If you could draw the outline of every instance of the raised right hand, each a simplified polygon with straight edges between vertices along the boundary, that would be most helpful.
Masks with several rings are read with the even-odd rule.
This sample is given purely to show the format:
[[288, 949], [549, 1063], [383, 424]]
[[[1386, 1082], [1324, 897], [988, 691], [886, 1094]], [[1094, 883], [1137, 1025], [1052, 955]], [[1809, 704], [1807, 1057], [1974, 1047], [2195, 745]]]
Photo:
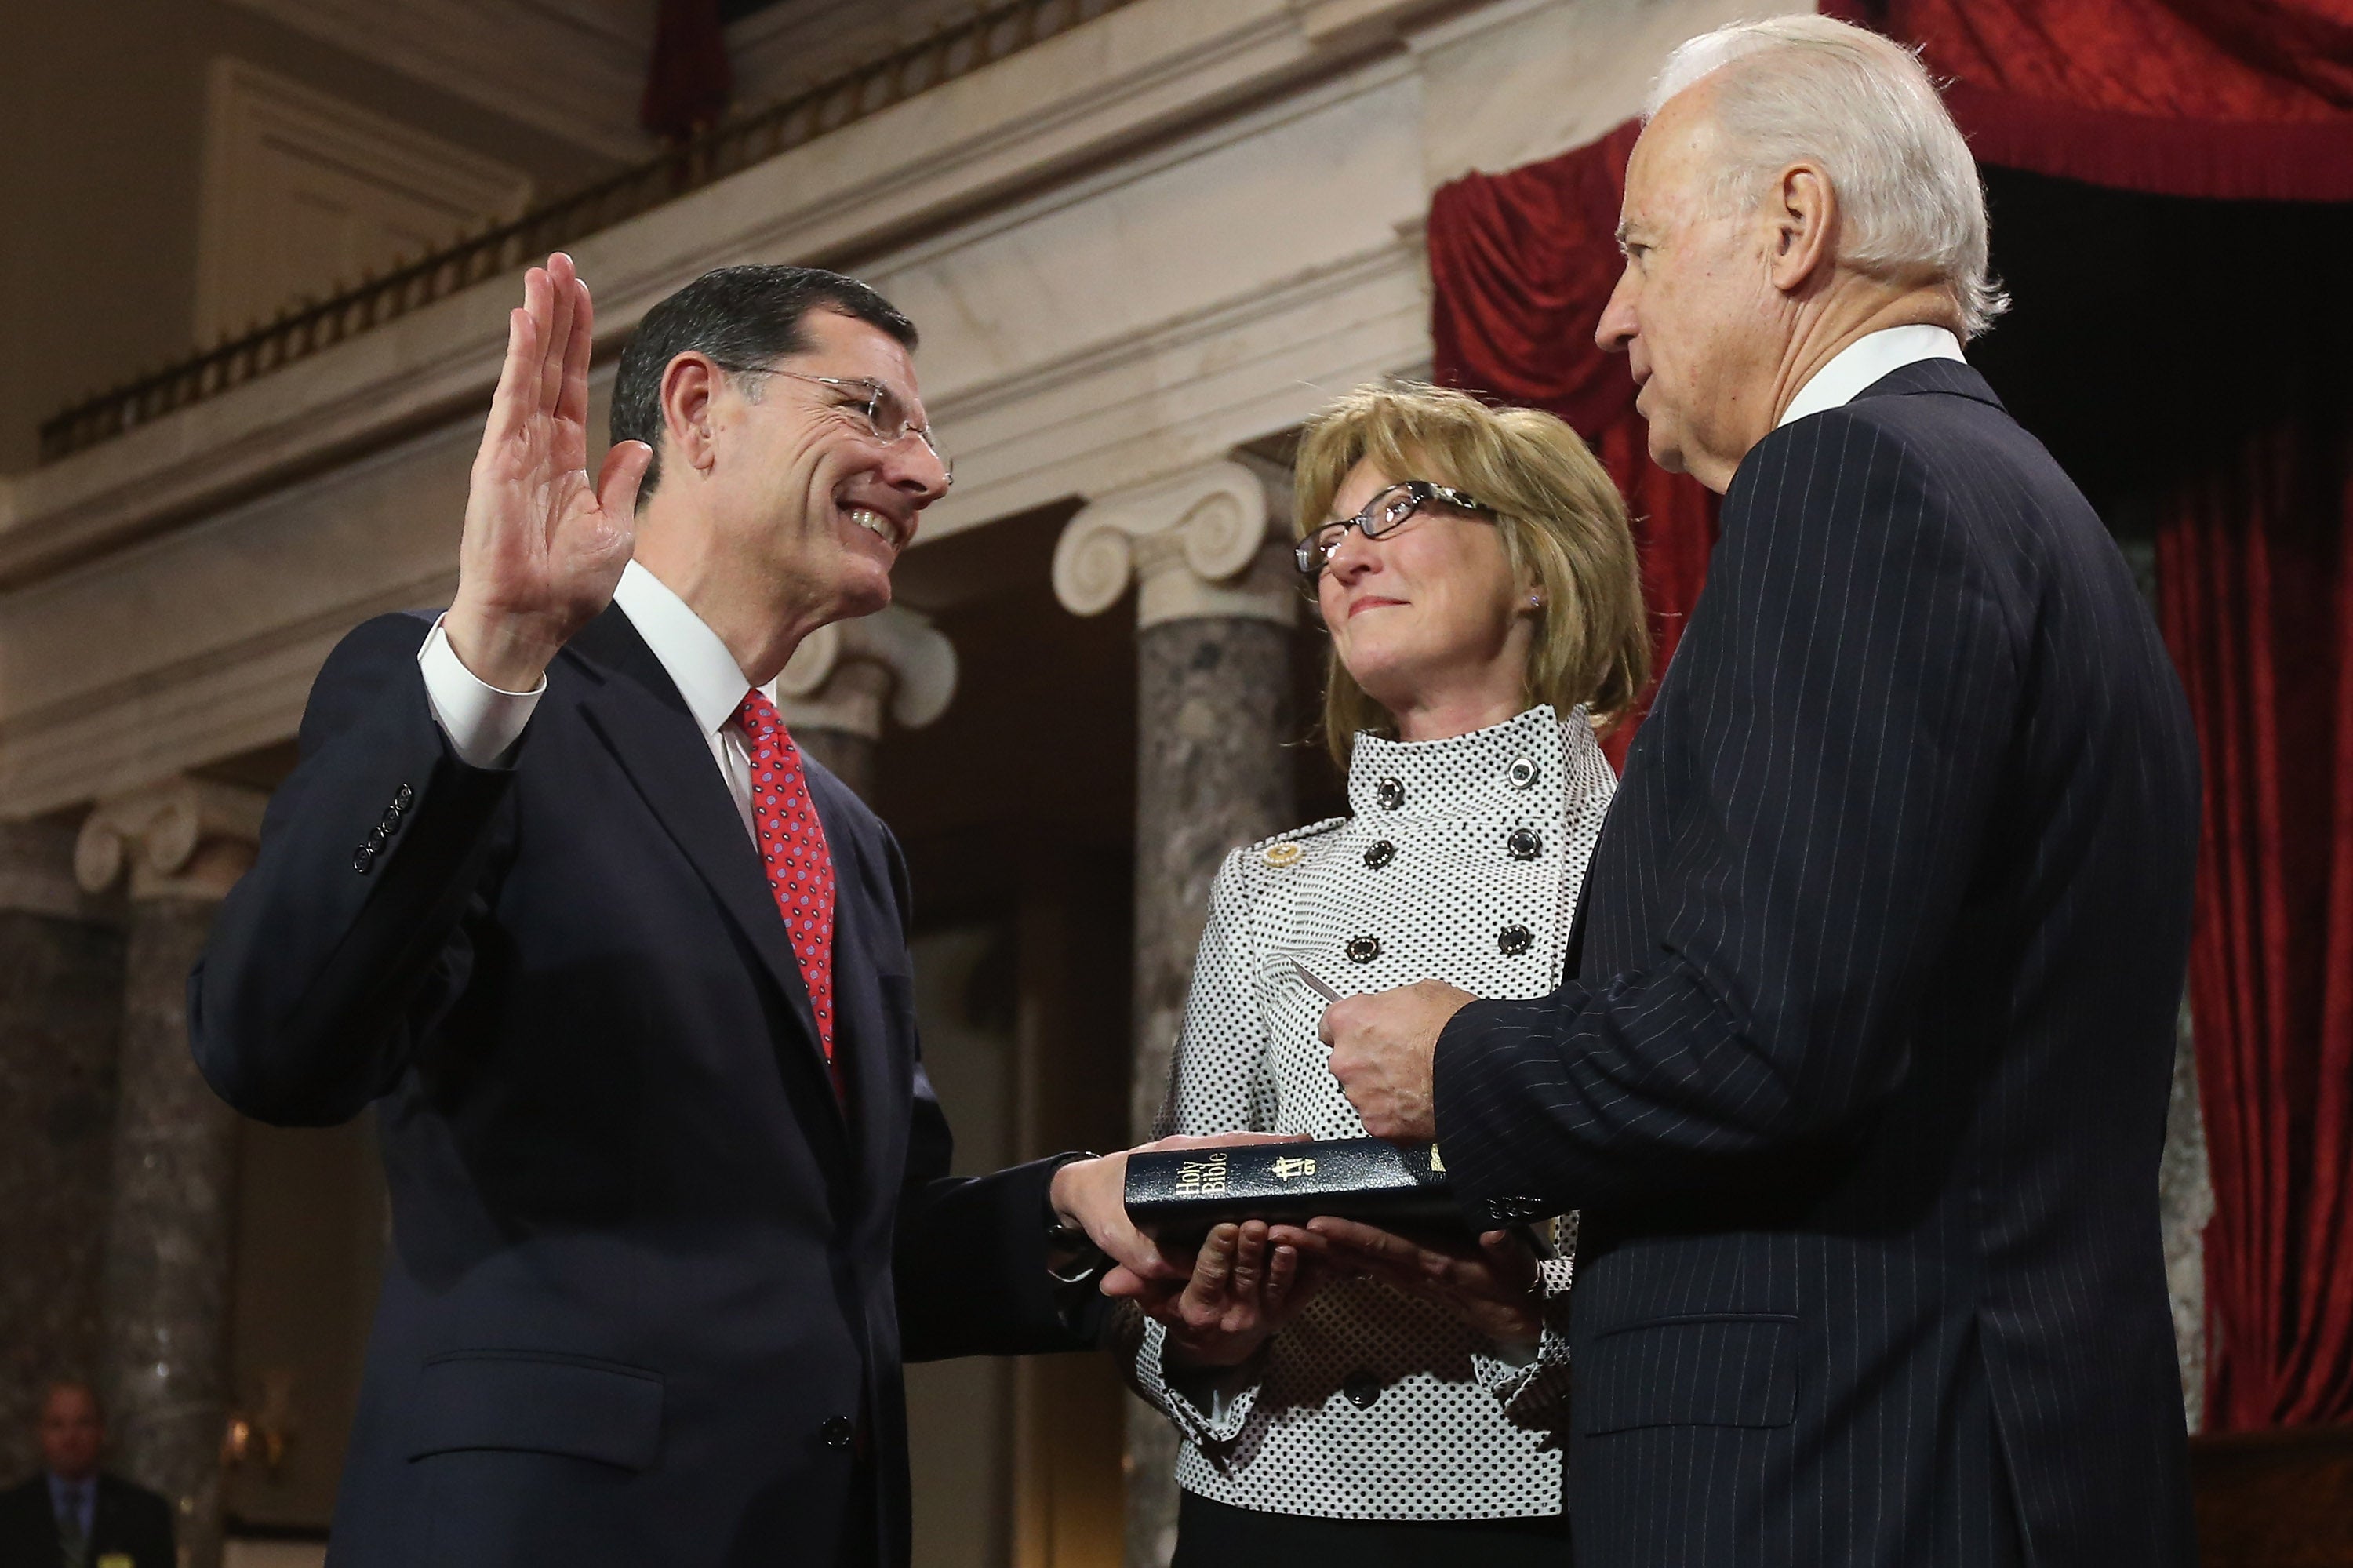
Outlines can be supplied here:
[[531, 691], [565, 642], [608, 605], [633, 547], [636, 493], [653, 455], [642, 441], [616, 442], [593, 486], [586, 471], [588, 366], [593, 339], [593, 307], [569, 256], [558, 253], [525, 274], [525, 304], [511, 313], [509, 345], [480, 450], [472, 467], [460, 553], [459, 585], [443, 626], [452, 650], [476, 678], [505, 691]]

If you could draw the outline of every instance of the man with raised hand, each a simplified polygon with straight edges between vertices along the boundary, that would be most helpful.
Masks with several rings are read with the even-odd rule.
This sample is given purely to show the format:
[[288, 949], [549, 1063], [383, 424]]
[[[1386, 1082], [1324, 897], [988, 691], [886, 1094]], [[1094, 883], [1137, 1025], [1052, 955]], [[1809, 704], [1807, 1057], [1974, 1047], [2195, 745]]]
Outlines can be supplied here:
[[257, 864], [225, 903], [191, 986], [192, 1036], [206, 1077], [238, 1110], [273, 1123], [330, 1124], [377, 1105], [395, 1224], [331, 1548], [337, 1565], [904, 1563], [909, 1549], [902, 1359], [1076, 1347], [1050, 1239], [1083, 1233], [1147, 1276], [1170, 1273], [1119, 1208], [1123, 1159], [1055, 1158], [976, 1180], [949, 1180], [949, 1134], [919, 1059], [906, 940], [907, 876], [892, 836], [851, 792], [799, 751], [774, 705], [774, 678], [807, 632], [888, 604], [892, 565], [950, 482], [916, 389], [913, 326], [870, 288], [832, 272], [773, 265], [711, 272], [650, 310], [623, 355], [614, 393], [614, 444], [593, 482], [585, 470], [592, 303], [568, 257], [530, 270], [471, 482], [454, 599], [445, 615], [386, 615], [352, 632], [318, 676], [301, 732], [301, 763], [271, 801]]
[[[1589, 869], [1580, 959], [1548, 998], [1484, 1001], [1432, 983], [1335, 1003], [1325, 1016], [1334, 1068], [1374, 1133], [1435, 1139], [1479, 1223], [1583, 1210], [1572, 1322], [1571, 1510], [1578, 1561], [1618, 1568], [1755, 1564], [2184, 1563], [2192, 1560], [2182, 1414], [2158, 1237], [2156, 1186], [2188, 932], [2199, 795], [2184, 698], [2126, 565], [2078, 490], [1962, 357], [1995, 313], [1982, 191], [1968, 151], [1916, 59], [1880, 37], [1822, 17], [1739, 24], [1685, 44], [1667, 66], [1628, 171], [1621, 234], [1627, 266], [1597, 335], [1630, 357], [1653, 458], [1725, 494], [1709, 580], [1633, 747]], [[1318, 1220], [1334, 1251], [1403, 1245]]]

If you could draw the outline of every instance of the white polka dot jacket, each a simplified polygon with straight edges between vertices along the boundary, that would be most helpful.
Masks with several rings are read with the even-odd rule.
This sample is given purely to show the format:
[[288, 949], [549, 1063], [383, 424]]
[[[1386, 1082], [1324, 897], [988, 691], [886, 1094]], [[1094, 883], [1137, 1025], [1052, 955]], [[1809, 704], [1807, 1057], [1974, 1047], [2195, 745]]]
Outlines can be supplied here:
[[[1331, 1075], [1316, 1032], [1323, 1004], [1293, 967], [1303, 963], [1345, 996], [1436, 978], [1489, 998], [1538, 998], [1556, 987], [1584, 873], [1616, 782], [1580, 707], [1565, 720], [1543, 705], [1496, 726], [1442, 740], [1407, 744], [1360, 734], [1354, 747], [1347, 789], [1352, 812], [1229, 854], [1214, 886], [1158, 1134], [1271, 1130], [1326, 1138], [1364, 1137], [1362, 1123]], [[1285, 1513], [1379, 1520], [1547, 1516], [1561, 1510], [1569, 1259], [1545, 1263], [1547, 1327], [1533, 1361], [1512, 1357], [1440, 1308], [1370, 1281], [1333, 1284], [1245, 1366], [1219, 1375], [1164, 1369], [1162, 1326], [1146, 1321], [1127, 1336], [1131, 1383], [1180, 1429], [1179, 1485], [1230, 1506]]]

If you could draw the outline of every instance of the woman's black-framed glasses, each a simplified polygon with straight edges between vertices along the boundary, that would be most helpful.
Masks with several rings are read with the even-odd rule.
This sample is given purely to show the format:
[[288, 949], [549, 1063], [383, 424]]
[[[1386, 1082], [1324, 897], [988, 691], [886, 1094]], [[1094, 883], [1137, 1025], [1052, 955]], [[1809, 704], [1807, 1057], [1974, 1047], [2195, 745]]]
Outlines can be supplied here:
[[730, 373], [777, 376], [828, 387], [846, 394], [852, 401], [839, 407], [860, 411], [875, 440], [884, 446], [895, 445], [911, 434], [921, 440], [941, 465], [950, 485], [954, 481], [953, 461], [941, 450], [928, 425], [915, 424], [905, 402], [888, 384], [870, 377], [835, 377], [796, 372], [774, 366], [742, 366], [716, 360], [712, 361]]
[[1418, 480], [1396, 484], [1379, 493], [1355, 516], [1324, 523], [1297, 541], [1293, 554], [1298, 571], [1310, 580], [1319, 577], [1347, 532], [1356, 528], [1368, 539], [1377, 539], [1393, 533], [1432, 501], [1466, 512], [1493, 515], [1493, 509], [1460, 490]]

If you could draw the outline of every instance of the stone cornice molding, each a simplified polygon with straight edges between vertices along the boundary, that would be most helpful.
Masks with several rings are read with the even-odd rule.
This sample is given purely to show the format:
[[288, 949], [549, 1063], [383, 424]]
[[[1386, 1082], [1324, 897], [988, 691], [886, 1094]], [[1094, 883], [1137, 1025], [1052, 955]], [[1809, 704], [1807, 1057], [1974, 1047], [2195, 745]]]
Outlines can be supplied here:
[[[611, 158], [635, 162], [655, 151], [657, 141], [638, 125], [638, 113], [655, 25], [651, 0], [534, 0], [486, 5], [483, 0], [230, 0], [281, 24]], [[864, 0], [778, 0], [728, 25], [725, 33], [735, 104], [750, 110], [783, 99], [970, 11], [969, 0], [905, 0], [882, 7]]]
[[613, 158], [632, 161], [646, 156], [656, 143], [636, 122], [652, 34], [651, 9], [555, 0], [532, 5], [485, 5], [474, 0], [231, 0], [247, 9], [498, 112]]
[[100, 801], [84, 821], [74, 849], [74, 874], [82, 889], [95, 895], [111, 888], [128, 868], [130, 895], [134, 901], [167, 897], [217, 901], [253, 862], [268, 796], [259, 790], [179, 776]]
[[1410, 21], [1441, 8], [1447, 0], [1289, 0], [1303, 34], [1318, 44], [1377, 42], [1402, 38]]
[[1119, 600], [1132, 579], [1138, 584], [1138, 629], [1176, 620], [1233, 616], [1290, 625], [1298, 618], [1296, 584], [1284, 578], [1280, 541], [1270, 538], [1288, 503], [1272, 466], [1231, 457], [1098, 498], [1071, 519], [1059, 537], [1050, 573], [1057, 599], [1075, 615], [1097, 615]]
[[920, 728], [935, 721], [951, 703], [958, 682], [958, 662], [953, 643], [921, 613], [895, 605], [870, 617], [824, 626], [804, 640], [777, 679], [777, 703], [788, 726], [839, 729], [879, 740], [886, 715], [903, 728]]

